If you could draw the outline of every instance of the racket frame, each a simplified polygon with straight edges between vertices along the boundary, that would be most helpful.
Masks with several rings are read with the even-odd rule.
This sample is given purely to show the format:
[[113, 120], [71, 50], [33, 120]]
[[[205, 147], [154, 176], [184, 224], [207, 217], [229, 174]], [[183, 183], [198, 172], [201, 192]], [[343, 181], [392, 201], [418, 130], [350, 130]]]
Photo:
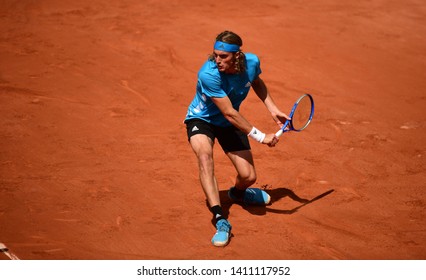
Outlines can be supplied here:
[[[289, 115], [290, 119], [291, 120], [286, 120], [286, 121], [281, 128], [275, 135], [279, 137], [285, 132], [293, 130], [294, 131], [299, 132], [305, 129], [310, 123], [313, 117], [314, 113], [314, 102], [313, 98], [310, 94], [306, 93], [307, 94], [304, 94], [300, 97], [298, 99], [293, 106], [291, 111]], [[305, 125], [301, 128], [299, 129], [295, 129], [292, 123], [293, 116], [296, 109], [301, 100], [306, 97], [310, 99], [312, 107], [311, 108], [311, 112], [308, 120]]]

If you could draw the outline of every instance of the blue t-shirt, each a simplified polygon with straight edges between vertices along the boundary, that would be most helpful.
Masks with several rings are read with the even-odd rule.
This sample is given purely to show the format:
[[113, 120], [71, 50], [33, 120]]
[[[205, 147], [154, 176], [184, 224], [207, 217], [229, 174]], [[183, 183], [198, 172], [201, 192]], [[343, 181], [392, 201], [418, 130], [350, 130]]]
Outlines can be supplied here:
[[214, 125], [224, 127], [231, 126], [231, 124], [223, 115], [217, 106], [211, 101], [211, 97], [220, 98], [228, 96], [234, 108], [238, 111], [242, 102], [246, 97], [251, 87], [251, 83], [258, 78], [261, 73], [260, 62], [257, 56], [250, 53], [245, 54], [246, 60], [246, 72], [238, 74], [227, 74], [219, 72], [215, 61], [207, 60], [198, 73], [198, 78], [196, 90], [196, 95], [189, 106], [185, 120], [196, 119], [201, 119]]

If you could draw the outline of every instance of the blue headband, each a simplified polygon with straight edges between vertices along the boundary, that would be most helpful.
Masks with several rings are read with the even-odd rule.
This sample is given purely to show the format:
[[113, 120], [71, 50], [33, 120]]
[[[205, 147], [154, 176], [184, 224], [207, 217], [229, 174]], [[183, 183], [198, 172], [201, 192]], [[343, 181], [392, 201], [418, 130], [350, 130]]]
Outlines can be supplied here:
[[215, 50], [219, 50], [229, 52], [238, 52], [240, 50], [240, 46], [239, 46], [235, 44], [231, 44], [220, 41], [216, 41], [214, 47]]

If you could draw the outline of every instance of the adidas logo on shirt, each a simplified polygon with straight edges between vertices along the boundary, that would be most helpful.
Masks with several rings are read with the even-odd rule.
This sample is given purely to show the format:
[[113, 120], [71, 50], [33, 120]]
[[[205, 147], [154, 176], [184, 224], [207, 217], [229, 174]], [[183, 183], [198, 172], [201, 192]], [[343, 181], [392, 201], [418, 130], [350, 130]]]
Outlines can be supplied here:
[[191, 131], [194, 132], [194, 131], [198, 131], [199, 130], [197, 126], [194, 126]]

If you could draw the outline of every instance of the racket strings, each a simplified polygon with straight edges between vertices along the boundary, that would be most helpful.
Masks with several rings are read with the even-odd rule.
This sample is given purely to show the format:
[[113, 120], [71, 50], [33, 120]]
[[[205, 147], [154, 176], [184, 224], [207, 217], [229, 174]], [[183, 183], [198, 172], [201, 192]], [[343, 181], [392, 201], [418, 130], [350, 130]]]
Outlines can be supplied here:
[[297, 130], [301, 130], [305, 128], [309, 123], [311, 119], [312, 105], [311, 99], [306, 96], [306, 97], [302, 98], [298, 104], [296, 108], [292, 117], [292, 123], [293, 129]]

